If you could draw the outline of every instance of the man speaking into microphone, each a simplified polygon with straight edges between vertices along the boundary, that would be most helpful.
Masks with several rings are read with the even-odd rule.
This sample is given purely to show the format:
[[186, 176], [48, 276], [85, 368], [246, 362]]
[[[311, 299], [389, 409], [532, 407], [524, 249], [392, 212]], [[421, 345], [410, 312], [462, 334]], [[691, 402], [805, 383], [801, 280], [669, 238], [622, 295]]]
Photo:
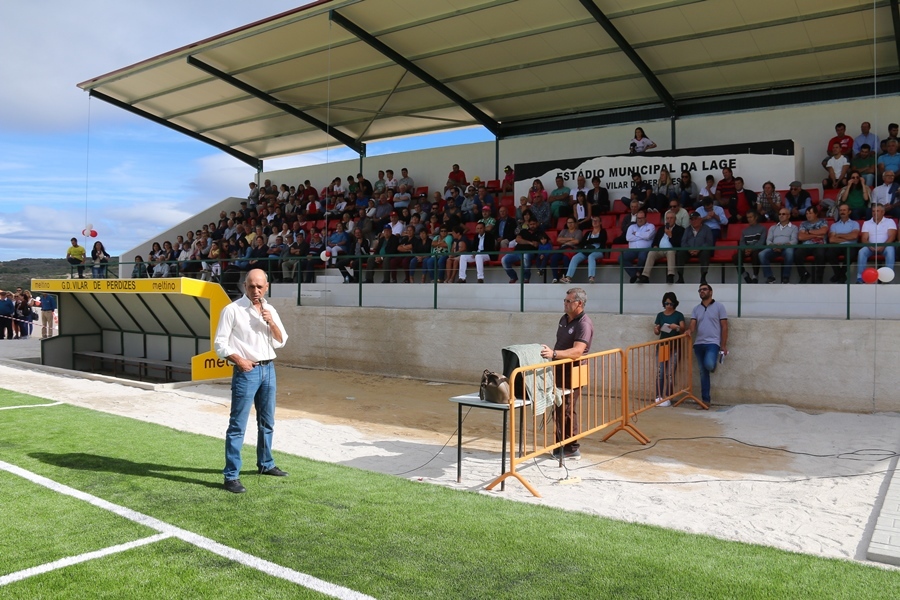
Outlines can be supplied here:
[[276, 402], [275, 349], [283, 347], [288, 337], [276, 310], [266, 302], [265, 295], [269, 286], [265, 272], [258, 268], [248, 272], [244, 285], [245, 295], [225, 307], [221, 313], [213, 346], [219, 357], [227, 359], [233, 363], [232, 394], [229, 424], [226, 434], [225, 449], [224, 489], [233, 493], [242, 493], [246, 491], [239, 478], [242, 463], [241, 452], [251, 405], [255, 406], [257, 418], [257, 466], [259, 474], [283, 477], [289, 474], [276, 467], [271, 453]]

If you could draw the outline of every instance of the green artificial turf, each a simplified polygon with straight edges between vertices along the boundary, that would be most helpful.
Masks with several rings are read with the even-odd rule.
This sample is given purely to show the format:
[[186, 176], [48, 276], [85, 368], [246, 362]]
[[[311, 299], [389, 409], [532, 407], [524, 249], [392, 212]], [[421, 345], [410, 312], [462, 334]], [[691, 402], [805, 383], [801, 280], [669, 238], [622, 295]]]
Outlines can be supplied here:
[[52, 403], [53, 401], [35, 397], [30, 395], [4, 390], [0, 390], [0, 407], [35, 405], [46, 404]]
[[[221, 490], [224, 441], [70, 406], [6, 411], [0, 424], [0, 459], [278, 564], [380, 598], [819, 598], [900, 598], [900, 577], [898, 573], [851, 562], [827, 559], [521, 503], [279, 454], [277, 464], [292, 474], [287, 479], [244, 474], [242, 479], [249, 493], [235, 496]], [[224, 577], [219, 595], [235, 598], [235, 591]], [[254, 465], [254, 449], [245, 448], [245, 464]], [[136, 572], [137, 579], [151, 576]]]

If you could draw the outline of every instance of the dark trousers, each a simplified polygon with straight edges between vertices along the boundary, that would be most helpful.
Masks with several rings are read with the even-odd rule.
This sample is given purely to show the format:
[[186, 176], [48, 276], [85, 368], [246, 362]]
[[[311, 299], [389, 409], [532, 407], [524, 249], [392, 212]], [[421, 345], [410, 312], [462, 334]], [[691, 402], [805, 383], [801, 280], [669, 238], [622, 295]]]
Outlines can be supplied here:
[[[578, 408], [580, 402], [581, 388], [570, 391], [571, 393], [563, 395], [563, 400], [562, 405], [555, 407], [555, 438], [557, 442], [575, 436], [579, 435], [580, 431]], [[565, 446], [565, 451], [574, 451], [581, 447], [577, 440]]]
[[0, 339], [12, 339], [13, 337], [12, 321], [10, 316], [3, 315], [5, 316], [0, 316]]
[[[807, 274], [812, 273], [812, 283], [821, 283], [824, 275], [826, 260], [826, 249], [817, 244], [802, 245], [795, 250], [794, 260], [801, 277]], [[813, 256], [813, 263], [811, 268], [808, 268], [806, 261], [809, 256]]]
[[[831, 247], [825, 249], [825, 260], [827, 264], [831, 265], [834, 271], [834, 276], [837, 282], [845, 282], [847, 277], [847, 265], [855, 261], [859, 250], [858, 248]], [[849, 252], [849, 258], [847, 255]]]
[[[752, 266], [753, 276], [758, 278], [760, 267], [759, 256], [760, 250], [750, 250], [750, 257], [743, 255], [741, 267], [738, 274], [741, 275], [746, 271], [748, 264]], [[738, 252], [736, 252], [732, 261], [736, 266], [738, 262]]]
[[[705, 281], [709, 266], [712, 252], [709, 250], [700, 250], [697, 256], [700, 266], [701, 276], [701, 280]], [[691, 257], [688, 250], [678, 251], [676, 255], [676, 264], [679, 277], [683, 277], [684, 267]]]

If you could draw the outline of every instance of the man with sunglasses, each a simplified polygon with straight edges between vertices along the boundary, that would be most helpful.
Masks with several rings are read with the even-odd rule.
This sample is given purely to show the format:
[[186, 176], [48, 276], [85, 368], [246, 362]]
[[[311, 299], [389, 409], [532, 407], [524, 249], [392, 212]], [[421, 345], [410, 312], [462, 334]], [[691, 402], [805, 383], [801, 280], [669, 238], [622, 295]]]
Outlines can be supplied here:
[[690, 334], [693, 341], [693, 349], [700, 370], [701, 388], [701, 398], [707, 409], [712, 404], [710, 392], [710, 374], [715, 372], [718, 360], [728, 354], [727, 346], [728, 330], [727, 312], [722, 304], [715, 301], [712, 296], [712, 287], [707, 284], [701, 284], [698, 290], [701, 302], [692, 310], [690, 326]]

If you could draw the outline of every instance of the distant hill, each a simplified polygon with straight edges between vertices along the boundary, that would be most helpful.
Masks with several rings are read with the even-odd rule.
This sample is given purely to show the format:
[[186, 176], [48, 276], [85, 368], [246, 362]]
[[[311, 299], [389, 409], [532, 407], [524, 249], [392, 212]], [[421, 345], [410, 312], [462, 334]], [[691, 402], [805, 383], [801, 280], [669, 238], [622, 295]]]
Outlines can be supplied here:
[[[58, 279], [67, 278], [73, 270], [65, 259], [32, 259], [27, 258], [8, 261], [0, 261], [0, 290], [13, 290], [17, 287], [30, 290], [32, 279]], [[110, 263], [110, 270], [113, 274], [118, 272], [118, 258], [113, 258]], [[86, 276], [90, 276], [90, 265], [86, 265]]]

